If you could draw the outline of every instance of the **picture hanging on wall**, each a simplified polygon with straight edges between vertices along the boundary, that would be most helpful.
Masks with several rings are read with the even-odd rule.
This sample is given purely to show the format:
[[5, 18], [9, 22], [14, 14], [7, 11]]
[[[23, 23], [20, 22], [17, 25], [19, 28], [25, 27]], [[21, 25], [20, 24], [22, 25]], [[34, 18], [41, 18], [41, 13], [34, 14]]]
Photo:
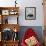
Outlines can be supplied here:
[[25, 7], [25, 19], [28, 20], [35, 20], [36, 18], [36, 7]]

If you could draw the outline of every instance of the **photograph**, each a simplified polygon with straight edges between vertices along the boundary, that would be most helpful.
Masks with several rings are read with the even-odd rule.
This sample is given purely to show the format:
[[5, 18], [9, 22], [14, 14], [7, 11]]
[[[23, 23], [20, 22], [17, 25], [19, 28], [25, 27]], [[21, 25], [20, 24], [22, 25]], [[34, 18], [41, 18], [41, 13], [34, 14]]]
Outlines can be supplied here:
[[35, 20], [36, 18], [36, 7], [26, 7], [25, 10], [25, 19], [28, 20]]

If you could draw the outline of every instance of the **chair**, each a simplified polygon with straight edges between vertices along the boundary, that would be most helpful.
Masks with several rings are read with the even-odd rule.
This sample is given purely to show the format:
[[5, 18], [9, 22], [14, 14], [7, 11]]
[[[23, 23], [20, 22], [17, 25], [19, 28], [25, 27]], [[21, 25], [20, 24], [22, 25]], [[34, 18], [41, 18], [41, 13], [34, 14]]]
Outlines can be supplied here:
[[[32, 36], [35, 37], [37, 41], [37, 44], [34, 45], [34, 46], [41, 46], [41, 44], [40, 43], [39, 40], [37, 39], [37, 35], [32, 28], [28, 28], [25, 33], [23, 38], [22, 38], [21, 46], [27, 46], [28, 42], [27, 43], [24, 41], [27, 39], [29, 40], [30, 37], [32, 37]], [[29, 46], [31, 46], [30, 44]], [[31, 44], [31, 43], [30, 43]]]

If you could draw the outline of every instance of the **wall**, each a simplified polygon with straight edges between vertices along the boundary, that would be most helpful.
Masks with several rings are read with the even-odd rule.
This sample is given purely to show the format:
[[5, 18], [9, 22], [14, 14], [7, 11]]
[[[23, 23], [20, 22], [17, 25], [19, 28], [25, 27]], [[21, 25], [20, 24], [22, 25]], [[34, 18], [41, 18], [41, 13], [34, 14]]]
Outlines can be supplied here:
[[[23, 0], [19, 1], [21, 0], [17, 0], [19, 8], [20, 8], [19, 11], [19, 16], [20, 14], [19, 18], [19, 22], [20, 26], [43, 26], [43, 11], [42, 0], [34, 0], [36, 1], [32, 0]], [[36, 7], [36, 20], [25, 20], [25, 7]], [[1, 7], [6, 6], [4, 7], [11, 6], [15, 6], [15, 5], [14, 1], [16, 0], [9, 0], [10, 1], [6, 0], [0, 0], [0, 6], [3, 6]]]
[[[19, 20], [20, 20], [20, 25], [25, 26], [43, 26], [43, 13], [42, 8], [43, 8], [42, 4], [42, 0], [34, 0], [36, 1], [32, 0], [23, 0], [19, 1], [21, 3], [19, 4], [21, 8], [20, 9], [20, 16]], [[25, 7], [36, 7], [36, 20], [25, 20]], [[20, 18], [21, 18], [22, 19], [20, 19]], [[23, 21], [22, 22], [22, 20], [23, 20]]]
[[35, 33], [36, 33], [38, 38], [41, 43], [43, 43], [43, 38], [42, 27], [40, 26], [21, 26], [20, 29], [19, 35], [20, 43], [22, 39], [24, 35], [24, 34], [27, 30], [28, 28], [32, 28]]

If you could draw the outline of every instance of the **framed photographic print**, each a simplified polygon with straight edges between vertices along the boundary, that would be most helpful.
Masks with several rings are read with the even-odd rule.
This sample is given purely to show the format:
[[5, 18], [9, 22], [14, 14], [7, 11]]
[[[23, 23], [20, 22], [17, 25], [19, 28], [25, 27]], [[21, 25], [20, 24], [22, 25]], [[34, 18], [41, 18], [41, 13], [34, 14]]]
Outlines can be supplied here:
[[1, 31], [0, 33], [0, 42], [1, 40]]
[[1, 23], [1, 14], [0, 16], [0, 25]]
[[25, 10], [25, 19], [28, 20], [35, 20], [36, 18], [36, 7], [26, 7]]
[[2, 10], [2, 15], [9, 15], [9, 10]]
[[16, 16], [11, 16], [10, 18], [9, 16], [8, 23], [9, 24], [18, 24], [18, 17]]

